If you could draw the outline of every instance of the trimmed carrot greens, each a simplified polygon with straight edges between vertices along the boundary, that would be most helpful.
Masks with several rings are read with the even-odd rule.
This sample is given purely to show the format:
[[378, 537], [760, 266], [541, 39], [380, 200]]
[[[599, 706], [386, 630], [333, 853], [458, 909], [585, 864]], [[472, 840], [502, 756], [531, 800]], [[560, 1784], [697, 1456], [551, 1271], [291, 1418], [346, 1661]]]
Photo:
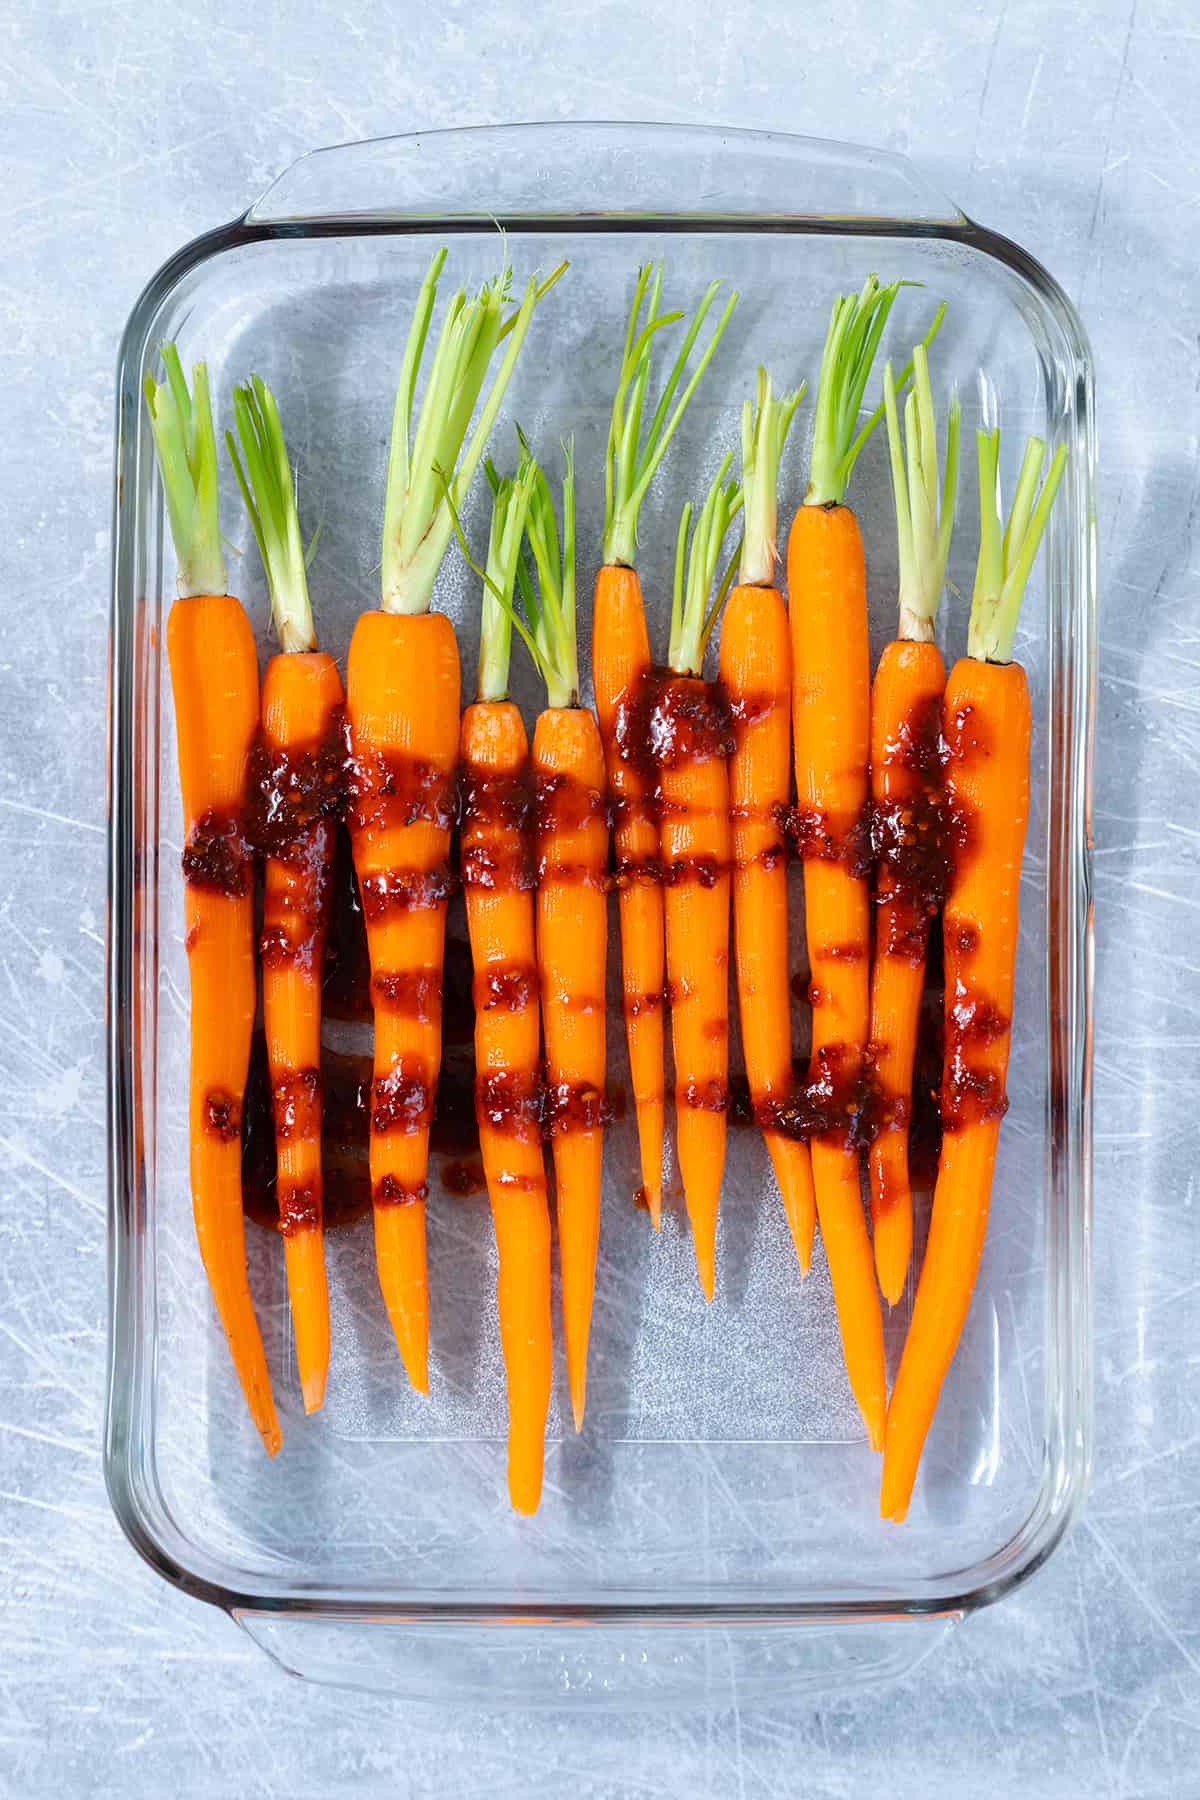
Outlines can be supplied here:
[[284, 652], [308, 652], [316, 647], [316, 639], [306, 577], [307, 560], [300, 532], [293, 471], [290, 465], [281, 421], [273, 392], [256, 374], [246, 384], [233, 387], [235, 422], [242, 449], [231, 431], [225, 431], [227, 446], [262, 558], [268, 582], [273, 620]]
[[620, 375], [613, 406], [606, 452], [604, 566], [635, 566], [638, 514], [650, 483], [729, 322], [739, 297], [733, 290], [679, 398], [675, 397], [697, 338], [719, 290], [719, 280], [708, 286], [686, 331], [648, 426], [642, 429], [655, 335], [684, 317], [683, 311], [661, 312], [662, 263], [641, 267], [627, 324]]
[[905, 400], [903, 437], [901, 431], [896, 385], [890, 361], [884, 369], [884, 397], [899, 546], [899, 638], [926, 642], [932, 640], [943, 587], [954, 519], [958, 475], [961, 411], [956, 393], [952, 401], [947, 421], [945, 469], [939, 499], [937, 431], [925, 345], [918, 344], [913, 353], [913, 384]]
[[160, 349], [167, 379], [160, 383], [147, 373], [143, 385], [176, 555], [179, 595], [226, 594], [227, 579], [219, 529], [217, 456], [206, 363], [193, 364], [191, 392], [174, 342], [164, 342]]
[[477, 697], [482, 703], [504, 700], [508, 693], [513, 615], [513, 594], [524, 536], [534, 471], [530, 461], [523, 461], [515, 477], [500, 478], [489, 458], [484, 465], [494, 495], [486, 565], [482, 570], [475, 566], [483, 581]]
[[[454, 530], [454, 510], [460, 510], [496, 417], [538, 302], [567, 269], [564, 261], [543, 283], [531, 276], [516, 310], [508, 311], [513, 277], [508, 263], [470, 299], [463, 289], [453, 294], [443, 319], [414, 428], [415, 391], [446, 251], [436, 252], [423, 280], [408, 334], [394, 409], [385, 504], [381, 582], [383, 611], [417, 614], [429, 610], [435, 578]], [[509, 341], [468, 439], [468, 430], [496, 350], [506, 337]]]
[[759, 367], [755, 402], [747, 398], [743, 404], [741, 434], [742, 486], [745, 514], [744, 535], [739, 578], [744, 585], [764, 586], [773, 585], [777, 548], [777, 485], [781, 455], [794, 415], [808, 387], [804, 382], [791, 393], [776, 397], [768, 371]]
[[[910, 283], [897, 280], [882, 287], [876, 275], [870, 274], [859, 294], [838, 295], [834, 302], [819, 371], [809, 485], [804, 504], [816, 506], [842, 504], [857, 457], [885, 413], [881, 403], [856, 433], [855, 428], [875, 355], [899, 290]], [[927, 348], [940, 327], [946, 308], [941, 304], [923, 341]], [[912, 374], [912, 362], [905, 366], [895, 386], [902, 391]]]
[[738, 555], [732, 556], [710, 607], [708, 601], [725, 536], [743, 505], [743, 492], [738, 482], [726, 480], [733, 458], [729, 451], [721, 462], [691, 531], [692, 506], [690, 501], [683, 507], [677, 536], [673, 590], [669, 666], [678, 675], [700, 675], [706, 644], [737, 571]]
[[562, 521], [561, 545], [550, 484], [542, 467], [533, 459], [526, 440], [521, 435], [522, 455], [532, 465], [533, 483], [525, 529], [538, 577], [535, 585], [523, 564], [518, 567], [518, 579], [528, 627], [523, 634], [546, 685], [548, 706], [555, 709], [578, 705], [579, 689], [576, 620], [575, 555], [575, 474], [573, 437], [563, 442]]
[[1055, 452], [1039, 494], [1038, 488], [1047, 449], [1041, 438], [1031, 435], [1027, 441], [1008, 525], [1003, 525], [999, 489], [999, 427], [977, 433], [981, 535], [968, 636], [968, 656], [997, 664], [1010, 661], [1024, 592], [1065, 467], [1067, 452], [1065, 444]]

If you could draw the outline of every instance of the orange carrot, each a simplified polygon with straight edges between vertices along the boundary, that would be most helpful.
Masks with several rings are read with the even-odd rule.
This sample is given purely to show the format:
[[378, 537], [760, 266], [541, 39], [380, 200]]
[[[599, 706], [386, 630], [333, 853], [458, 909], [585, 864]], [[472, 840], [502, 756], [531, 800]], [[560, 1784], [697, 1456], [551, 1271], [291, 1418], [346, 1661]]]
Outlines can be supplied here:
[[225, 435], [267, 573], [272, 613], [283, 650], [269, 661], [263, 683], [261, 740], [253, 785], [256, 847], [264, 853], [264, 914], [260, 950], [263, 972], [263, 1009], [277, 1148], [277, 1197], [304, 1410], [311, 1413], [323, 1403], [330, 1352], [329, 1308], [323, 1237], [321, 994], [331, 886], [335, 820], [342, 801], [344, 753], [342, 683], [332, 657], [317, 651], [293, 479], [277, 405], [269, 388], [258, 377], [233, 392], [240, 451], [232, 432]]
[[[541, 286], [531, 278], [518, 310], [504, 317], [512, 278], [507, 267], [472, 300], [459, 291], [448, 304], [415, 431], [412, 422], [415, 387], [446, 252], [435, 254], [422, 284], [403, 359], [393, 421], [384, 519], [381, 610], [362, 614], [353, 633], [347, 670], [347, 705], [352, 755], [351, 837], [367, 932], [376, 1028], [370, 1155], [378, 1272], [383, 1296], [410, 1381], [421, 1392], [428, 1387], [428, 1305], [425, 1234], [428, 1139], [440, 1065], [440, 1009], [454, 772], [459, 736], [459, 662], [453, 630], [446, 617], [429, 612], [434, 581], [540, 296], [562, 271]], [[466, 435], [494, 353], [505, 336], [511, 338], [469, 440]]]
[[880, 1097], [880, 1127], [868, 1153], [876, 1271], [883, 1295], [893, 1307], [903, 1295], [911, 1253], [913, 1208], [908, 1166], [908, 1144], [913, 1068], [930, 923], [944, 899], [946, 821], [941, 799], [940, 718], [946, 671], [933, 636], [952, 530], [958, 466], [959, 408], [955, 398], [948, 419], [946, 465], [939, 512], [938, 457], [933, 403], [925, 346], [915, 346], [914, 380], [905, 405], [906, 461], [891, 365], [885, 366], [884, 392], [899, 541], [899, 637], [885, 648], [876, 674], [871, 701], [871, 795], [877, 865], [875, 955], [872, 970], [870, 1040], [874, 1075]]
[[216, 449], [205, 365], [196, 364], [190, 394], [174, 344], [162, 346], [167, 381], [160, 385], [147, 375], [145, 390], [177, 559], [179, 595], [168, 616], [167, 644], [174, 699], [184, 827], [185, 927], [191, 989], [190, 1168], [194, 1216], [202, 1261], [251, 1416], [270, 1455], [277, 1454], [281, 1440], [265, 1355], [247, 1279], [241, 1183], [241, 1117], [255, 1007], [253, 857], [245, 835], [248, 761], [259, 720], [258, 672], [253, 633], [240, 601], [228, 595], [218, 522]]
[[691, 504], [684, 506], [677, 541], [669, 666], [672, 674], [657, 699], [654, 735], [658, 754], [662, 803], [661, 838], [664, 873], [666, 945], [675, 1069], [676, 1126], [680, 1169], [702, 1291], [709, 1302], [714, 1292], [717, 1215], [725, 1159], [728, 1092], [728, 961], [731, 843], [727, 757], [730, 745], [721, 703], [701, 674], [706, 644], [734, 574], [732, 561], [711, 608], [708, 601], [723, 540], [742, 503], [741, 487], [725, 479], [732, 461], [732, 453], [723, 459], [697, 518], [690, 546]]
[[639, 1138], [642, 1186], [654, 1229], [661, 1228], [662, 1154], [664, 1135], [664, 1046], [665, 958], [659, 835], [655, 794], [636, 763], [622, 755], [617, 730], [619, 708], [649, 673], [651, 661], [642, 594], [636, 570], [608, 564], [599, 570], [595, 582], [593, 677], [599, 725], [606, 751], [608, 789], [612, 805], [622, 957], [622, 992], [631, 1083]]
[[537, 949], [546, 1054], [547, 1117], [554, 1162], [564, 1329], [572, 1407], [577, 1431], [582, 1429], [586, 1397], [587, 1361], [599, 1235], [606, 1049], [605, 996], [607, 921], [605, 889], [608, 849], [605, 813], [603, 748], [593, 713], [577, 705], [547, 707], [538, 718], [532, 746], [538, 821]]
[[868, 1031], [870, 923], [864, 835], [869, 745], [869, 658], [864, 557], [857, 519], [842, 503], [854, 463], [880, 412], [855, 434], [855, 426], [874, 355], [900, 284], [882, 288], [872, 275], [859, 295], [839, 296], [834, 304], [819, 375], [809, 488], [788, 535], [788, 573], [793, 662], [793, 735], [806, 902], [806, 930], [812, 979], [812, 1084], [826, 1099], [832, 1125], [812, 1138], [811, 1153], [817, 1207], [838, 1313], [848, 1377], [874, 1448], [882, 1448], [886, 1401], [882, 1320], [870, 1242], [861, 1200], [858, 1150], [848, 1129], [860, 1105]]
[[606, 510], [603, 564], [596, 578], [593, 607], [593, 681], [613, 811], [622, 955], [623, 1002], [645, 1198], [656, 1231], [661, 1218], [664, 1117], [664, 919], [657, 806], [638, 755], [622, 755], [621, 712], [637, 703], [639, 684], [650, 676], [650, 649], [640, 585], [634, 568], [638, 515], [643, 498], [732, 313], [738, 295], [731, 295], [677, 403], [676, 392], [702, 325], [719, 289], [715, 281], [706, 291], [687, 330], [643, 440], [642, 423], [655, 333], [682, 318], [682, 313], [661, 313], [662, 265], [639, 269], [627, 330], [606, 455]]
[[461, 867], [474, 968], [476, 1115], [498, 1249], [498, 1312], [507, 1376], [509, 1414], [508, 1477], [511, 1503], [519, 1513], [536, 1513], [542, 1490], [545, 1428], [552, 1380], [551, 1237], [539, 1108], [539, 1015], [531, 845], [529, 748], [520, 712], [507, 698], [513, 587], [528, 506], [531, 474], [525, 469], [516, 481], [494, 482], [494, 506], [484, 585], [477, 701], [463, 713], [461, 733]]
[[743, 408], [742, 451], [746, 522], [739, 579], [725, 605], [720, 636], [720, 675], [729, 704], [733, 733], [729, 770], [732, 832], [735, 955], [742, 1039], [751, 1101], [763, 1129], [801, 1269], [810, 1267], [816, 1213], [808, 1143], [780, 1129], [780, 1113], [791, 1093], [793, 1081], [788, 969], [788, 904], [784, 821], [790, 794], [791, 653], [787, 611], [774, 581], [777, 474], [782, 446], [804, 389], [776, 400], [766, 371], [759, 369], [757, 405]]
[[1002, 527], [998, 496], [999, 432], [978, 433], [981, 516], [981, 538], [967, 656], [955, 665], [946, 688], [942, 721], [947, 747], [946, 789], [962, 831], [944, 914], [946, 981], [946, 1047], [942, 1095], [943, 1140], [929, 1236], [912, 1317], [888, 1413], [881, 1497], [881, 1516], [898, 1521], [906, 1516], [923, 1445], [966, 1318], [983, 1249], [1000, 1122], [1007, 1107], [1005, 1084], [1011, 1036], [1020, 874], [1029, 803], [1030, 700], [1024, 670], [1010, 659], [1021, 600], [1065, 464], [1065, 445], [1056, 452], [1039, 495], [1046, 446], [1036, 437], [1028, 441], [1007, 530]]
[[418, 1391], [427, 1392], [428, 1306], [424, 1220], [428, 1146], [441, 1054], [441, 997], [446, 903], [451, 887], [449, 857], [459, 725], [459, 663], [453, 627], [443, 614], [362, 613], [352, 636], [346, 675], [353, 789], [349, 823], [370, 959], [375, 1045], [370, 1131], [370, 1165], [378, 1273], [383, 1297], [409, 1379]]
[[522, 564], [517, 569], [523, 608], [509, 614], [545, 682], [548, 705], [537, 720], [533, 743], [537, 864], [536, 940], [546, 1064], [543, 1115], [553, 1154], [568, 1381], [576, 1430], [582, 1429], [586, 1398], [587, 1364], [599, 1237], [606, 1065], [607, 830], [604, 753], [594, 715], [579, 704], [575, 582], [575, 485], [573, 443], [565, 443], [561, 547], [549, 482], [521, 436], [522, 461], [517, 480], [531, 482], [526, 529], [537, 572], [536, 588]]

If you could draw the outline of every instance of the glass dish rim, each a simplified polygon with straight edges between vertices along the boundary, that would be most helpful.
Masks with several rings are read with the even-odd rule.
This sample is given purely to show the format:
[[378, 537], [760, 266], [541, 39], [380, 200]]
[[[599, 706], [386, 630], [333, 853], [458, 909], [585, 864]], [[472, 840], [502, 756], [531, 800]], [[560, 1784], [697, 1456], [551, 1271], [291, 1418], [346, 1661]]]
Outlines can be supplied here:
[[[1086, 333], [1070, 301], [1042, 265], [1014, 241], [976, 224], [954, 207], [925, 217], [866, 213], [784, 214], [771, 211], [572, 212], [328, 213], [299, 220], [254, 217], [290, 170], [239, 217], [182, 245], [148, 281], [126, 320], [117, 362], [112, 588], [110, 623], [107, 995], [108, 1253], [108, 1355], [103, 1465], [110, 1502], [123, 1532], [144, 1560], [175, 1587], [231, 1612], [428, 1623], [659, 1623], [782, 1624], [958, 1616], [1013, 1592], [1053, 1554], [1077, 1512], [1086, 1489], [1091, 1445], [1090, 1328], [1092, 912], [1090, 800], [1096, 670], [1093, 374]], [[130, 453], [125, 429], [153, 318], [174, 289], [203, 263], [249, 244], [296, 238], [464, 234], [493, 223], [515, 232], [623, 234], [770, 231], [779, 235], [934, 239], [977, 251], [1029, 284], [1059, 331], [1069, 393], [1068, 427], [1082, 456], [1077, 590], [1066, 603], [1076, 623], [1064, 828], [1065, 878], [1076, 883], [1074, 930], [1065, 934], [1073, 1065], [1065, 1074], [1068, 1132], [1066, 1212], [1070, 1238], [1066, 1255], [1074, 1329], [1065, 1335], [1070, 1361], [1062, 1384], [1072, 1404], [1060, 1460], [1046, 1457], [1032, 1509], [1007, 1542], [970, 1572], [1009, 1559], [994, 1579], [935, 1595], [737, 1601], [411, 1601], [340, 1596], [331, 1588], [256, 1591], [225, 1584], [187, 1565], [169, 1546], [179, 1540], [153, 1470], [138, 1466], [130, 1425], [140, 1366], [147, 1353], [136, 1301], [136, 1208], [130, 1181], [138, 1167], [131, 1125], [134, 1101], [132, 1017], [133, 727], [133, 503], [123, 497]], [[474, 140], [598, 142], [613, 133], [677, 147], [702, 139], [736, 154], [766, 141], [801, 166], [805, 155], [834, 153], [844, 165], [904, 172], [913, 166], [891, 153], [785, 134], [683, 125], [550, 121], [402, 134], [328, 150], [376, 148], [421, 141]], [[1055, 1091], [1053, 1035], [1049, 1086]]]

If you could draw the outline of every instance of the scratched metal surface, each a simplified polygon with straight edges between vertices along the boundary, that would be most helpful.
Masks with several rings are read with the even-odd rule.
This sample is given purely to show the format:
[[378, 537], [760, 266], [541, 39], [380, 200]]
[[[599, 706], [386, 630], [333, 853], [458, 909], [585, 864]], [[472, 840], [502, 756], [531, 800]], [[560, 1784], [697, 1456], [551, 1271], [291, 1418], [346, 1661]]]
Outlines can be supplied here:
[[[2, 411], [8, 444], [0, 648], [0, 1620], [0, 1794], [328, 1795], [336, 1792], [639, 1795], [857, 1794], [884, 1782], [902, 1798], [985, 1773], [1000, 1794], [1200, 1795], [1200, 1617], [1196, 1573], [1200, 1437], [1192, 1374], [1200, 1355], [1200, 1225], [1193, 1207], [1194, 1107], [1177, 1081], [1196, 1044], [1194, 785], [1200, 370], [1190, 234], [1200, 176], [1190, 124], [1200, 57], [1190, 0], [1015, 3], [984, 19], [972, 8], [842, 6], [734, 8], [715, 37], [653, 0], [542, 26], [512, 4], [392, 9], [371, 19], [274, 6], [255, 31], [227, 0], [188, 13], [135, 3], [117, 12], [44, 5], [8, 15], [0, 60], [0, 156], [6, 172]], [[410, 126], [588, 114], [774, 125], [910, 151], [966, 210], [1028, 244], [1080, 304], [1096, 353], [1100, 397], [1101, 705], [1097, 801], [1097, 1465], [1088, 1511], [1068, 1542], [1020, 1595], [970, 1621], [905, 1683], [810, 1705], [760, 1700], [715, 1665], [706, 1705], [673, 1715], [486, 1715], [299, 1688], [222, 1617], [177, 1595], [133, 1557], [110, 1518], [99, 1473], [104, 1288], [102, 1083], [103, 741], [112, 364], [119, 327], [145, 276], [181, 241], [238, 210], [303, 148]], [[619, 74], [649, 20], [678, 32], [672, 55]]]

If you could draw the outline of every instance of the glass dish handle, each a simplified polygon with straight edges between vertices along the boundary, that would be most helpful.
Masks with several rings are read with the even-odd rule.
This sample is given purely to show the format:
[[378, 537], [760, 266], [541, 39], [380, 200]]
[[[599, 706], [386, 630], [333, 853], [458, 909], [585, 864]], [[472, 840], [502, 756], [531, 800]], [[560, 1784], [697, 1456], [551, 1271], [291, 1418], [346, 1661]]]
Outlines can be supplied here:
[[244, 1610], [233, 1615], [247, 1633], [283, 1670], [321, 1684], [387, 1694], [396, 1700], [519, 1707], [726, 1705], [838, 1693], [904, 1676], [937, 1647], [962, 1615], [950, 1613], [887, 1619], [796, 1624], [618, 1623], [440, 1623]]
[[581, 217], [676, 219], [785, 222], [790, 219], [961, 223], [962, 216], [914, 164], [893, 153], [778, 133], [644, 124], [545, 124], [465, 128], [384, 138], [318, 149], [294, 162], [247, 212], [247, 224], [284, 229], [321, 220], [378, 218], [428, 223], [498, 220], [505, 223], [575, 220]]

